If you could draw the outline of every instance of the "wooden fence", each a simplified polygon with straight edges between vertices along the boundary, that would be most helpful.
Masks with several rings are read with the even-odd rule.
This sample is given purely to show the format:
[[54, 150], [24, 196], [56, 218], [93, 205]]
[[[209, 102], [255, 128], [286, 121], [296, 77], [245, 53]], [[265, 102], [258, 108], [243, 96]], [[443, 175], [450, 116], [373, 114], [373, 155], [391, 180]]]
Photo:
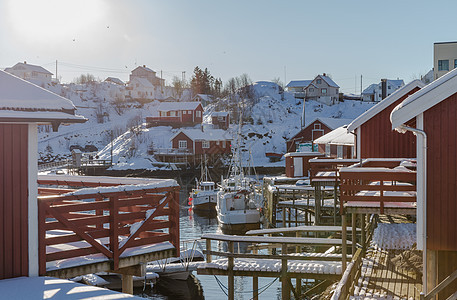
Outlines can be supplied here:
[[[54, 184], [49, 188], [39, 187], [38, 207], [39, 257], [40, 274], [45, 275], [47, 262], [78, 257], [100, 253], [110, 261], [112, 270], [118, 270], [120, 256], [128, 249], [167, 241], [171, 242], [179, 254], [179, 186], [150, 185], [128, 186], [128, 188], [108, 187], [77, 190], [65, 188], [61, 188], [62, 182], [40, 180], [40, 184]], [[72, 187], [84, 186], [117, 185], [89, 182], [64, 182]]]

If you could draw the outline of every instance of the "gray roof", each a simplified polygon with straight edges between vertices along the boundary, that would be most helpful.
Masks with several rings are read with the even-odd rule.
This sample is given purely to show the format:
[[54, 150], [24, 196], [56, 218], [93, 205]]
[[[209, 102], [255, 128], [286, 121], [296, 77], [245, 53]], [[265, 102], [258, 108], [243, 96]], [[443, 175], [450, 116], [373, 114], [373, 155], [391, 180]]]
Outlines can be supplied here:
[[288, 87], [303, 87], [303, 88], [308, 86], [312, 81], [313, 80], [294, 80], [296, 81], [291, 81], [285, 86]]
[[339, 87], [330, 77], [322, 75], [320, 75], [321, 78], [325, 81], [326, 81], [329, 86], [339, 88]]
[[52, 75], [54, 74], [40, 66], [36, 65], [29, 64], [25, 63], [17, 63], [17, 64], [10, 68], [6, 68], [5, 71], [8, 72], [9, 72], [9, 70], [13, 69], [15, 70], [21, 67], [22, 67], [30, 71], [46, 74]]
[[229, 132], [221, 129], [206, 129], [203, 131], [200, 129], [183, 129], [179, 131], [176, 134], [171, 137], [171, 140], [175, 138], [178, 134], [182, 132], [183, 133], [191, 139], [195, 141], [195, 140], [214, 141], [233, 140], [233, 138]]
[[159, 111], [172, 111], [191, 110], [195, 110], [201, 103], [197, 101], [194, 101], [190, 102], [164, 102], [160, 103], [157, 109]]

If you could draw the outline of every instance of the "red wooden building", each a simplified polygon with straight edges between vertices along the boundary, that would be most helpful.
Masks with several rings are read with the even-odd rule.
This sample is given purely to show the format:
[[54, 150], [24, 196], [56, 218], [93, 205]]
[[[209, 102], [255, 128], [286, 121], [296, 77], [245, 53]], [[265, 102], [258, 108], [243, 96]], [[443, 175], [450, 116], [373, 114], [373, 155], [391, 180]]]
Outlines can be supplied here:
[[410, 132], [404, 135], [391, 130], [390, 114], [395, 107], [409, 96], [425, 86], [420, 80], [415, 80], [402, 87], [357, 118], [348, 126], [348, 132], [353, 132], [356, 136], [356, 148], [357, 158], [416, 158], [415, 139], [414, 135]]
[[178, 131], [171, 139], [173, 149], [185, 150], [189, 153], [196, 155], [205, 154], [227, 154], [231, 153], [231, 145], [232, 137], [227, 131], [220, 129], [205, 129], [204, 131], [200, 129], [187, 129]]
[[217, 128], [226, 130], [229, 128], [230, 122], [230, 116], [228, 112], [213, 112], [211, 116], [212, 118], [212, 123], [215, 127], [213, 128]]
[[[392, 127], [402, 132], [416, 131], [417, 145], [417, 234], [418, 249], [426, 250], [427, 262], [426, 268], [424, 267], [423, 274], [427, 274], [427, 292], [453, 272], [457, 270], [457, 203], [456, 199], [457, 189], [457, 70], [454, 69], [409, 97], [394, 109], [391, 115]], [[445, 291], [439, 294], [439, 299], [445, 299], [457, 290], [457, 281], [453, 281]]]
[[158, 116], [146, 117], [146, 121], [149, 126], [169, 126], [178, 127], [189, 126], [193, 126], [197, 124], [201, 124], [203, 119], [203, 108], [200, 102], [161, 102], [157, 109]]
[[299, 143], [312, 143], [316, 139], [343, 125], [347, 125], [353, 120], [349, 119], [345, 119], [329, 118], [319, 117], [310, 122], [309, 124], [289, 140], [286, 142], [286, 146], [287, 152], [294, 152], [297, 150]]
[[317, 158], [324, 157], [324, 154], [317, 152], [293, 152], [285, 154], [286, 169], [285, 170], [286, 176], [291, 178], [304, 177], [308, 177], [310, 168], [309, 160], [313, 158]]
[[75, 115], [75, 108], [71, 101], [5, 72], [0, 70], [0, 219], [2, 223], [0, 227], [0, 279], [24, 276], [38, 276], [38, 236], [37, 221], [38, 217], [37, 196], [37, 155], [38, 151], [37, 134], [37, 124], [52, 124], [54, 130], [56, 131], [61, 123], [78, 123], [87, 121], [82, 117]]
[[347, 127], [348, 126], [344, 125], [320, 137], [313, 142], [318, 145], [318, 152], [325, 154], [326, 157], [334, 158], [351, 159], [354, 157], [354, 135], [347, 132]]

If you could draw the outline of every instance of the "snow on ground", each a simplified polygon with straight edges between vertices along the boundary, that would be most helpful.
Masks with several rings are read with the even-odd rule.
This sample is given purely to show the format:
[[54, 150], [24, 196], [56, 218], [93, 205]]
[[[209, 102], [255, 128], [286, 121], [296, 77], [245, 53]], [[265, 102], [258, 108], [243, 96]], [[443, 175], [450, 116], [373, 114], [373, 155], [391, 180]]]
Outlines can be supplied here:
[[374, 232], [373, 239], [373, 244], [379, 248], [384, 249], [411, 249], [416, 242], [416, 223], [408, 223], [392, 224], [380, 223]]
[[[111, 159], [111, 152], [115, 166], [111, 167], [118, 170], [135, 169], [146, 169], [153, 170], [170, 168], [167, 164], [157, 162], [150, 151], [154, 149], [171, 148], [170, 138], [179, 130], [166, 126], [146, 128], [144, 124], [145, 117], [155, 115], [160, 101], [155, 101], [142, 105], [136, 102], [123, 102], [124, 87], [106, 82], [81, 85], [72, 84], [49, 86], [50, 90], [73, 101], [77, 109], [77, 113], [87, 118], [89, 122], [60, 127], [58, 132], [52, 132], [49, 126], [39, 130], [39, 156], [41, 162], [57, 160], [70, 156], [70, 146], [81, 146], [92, 145], [97, 147], [99, 159]], [[241, 143], [242, 161], [247, 162], [251, 153], [252, 157], [251, 166], [284, 166], [284, 159], [271, 164], [264, 153], [269, 152], [286, 153], [286, 141], [300, 131], [303, 101], [286, 92], [282, 96], [276, 83], [261, 81], [253, 85], [255, 95], [244, 119], [249, 120], [242, 125]], [[373, 104], [359, 101], [346, 101], [330, 106], [313, 101], [306, 101], [305, 118], [307, 124], [319, 117], [328, 117], [353, 119], [373, 106]], [[209, 128], [211, 120], [210, 115], [220, 105], [216, 103], [205, 107], [204, 118], [204, 126]], [[239, 127], [233, 123], [228, 132], [235, 138]]]
[[1, 299], [6, 299], [63, 299], [67, 300], [86, 299], [92, 299], [96, 300], [107, 299], [122, 299], [126, 298], [133, 299], [144, 299], [142, 298], [117, 292], [106, 289], [73, 282], [68, 280], [49, 277], [20, 277], [8, 279], [0, 280]]

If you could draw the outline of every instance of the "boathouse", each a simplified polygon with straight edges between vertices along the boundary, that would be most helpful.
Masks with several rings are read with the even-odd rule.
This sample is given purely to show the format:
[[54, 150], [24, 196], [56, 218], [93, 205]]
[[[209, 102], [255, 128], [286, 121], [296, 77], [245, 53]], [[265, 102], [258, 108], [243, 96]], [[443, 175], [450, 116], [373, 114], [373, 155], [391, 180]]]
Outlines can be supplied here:
[[322, 136], [313, 142], [318, 146], [318, 152], [325, 154], [326, 157], [348, 159], [352, 159], [354, 155], [354, 138], [353, 134], [347, 132], [347, 127], [348, 126], [344, 125]]
[[285, 157], [286, 167], [285, 171], [287, 177], [291, 178], [300, 177], [308, 177], [310, 168], [309, 160], [313, 158], [324, 157], [325, 155], [319, 152], [292, 152], [284, 155]]
[[230, 116], [228, 112], [213, 112], [211, 115], [213, 127], [216, 128], [227, 130], [230, 124]]
[[160, 103], [157, 109], [158, 116], [146, 117], [146, 121], [149, 127], [154, 126], [172, 126], [176, 128], [187, 126], [193, 126], [202, 123], [203, 117], [203, 108], [200, 102], [193, 101], [191, 102], [164, 102]]
[[[407, 98], [393, 110], [391, 114], [392, 128], [403, 133], [416, 133], [417, 167], [417, 240], [418, 248], [426, 252], [427, 263], [423, 268], [423, 274], [427, 274], [424, 284], [424, 292], [428, 293], [439, 283], [452, 273], [456, 279], [457, 273], [457, 232], [455, 222], [457, 218], [457, 205], [455, 200], [457, 192], [457, 137], [456, 133], [457, 123], [457, 70], [453, 70]], [[439, 295], [438, 299], [445, 299], [453, 293], [453, 300], [456, 296], [457, 281], [453, 280]]]
[[81, 123], [87, 120], [81, 116], [75, 115], [75, 107], [71, 101], [8, 73], [0, 70], [0, 218], [2, 222], [0, 229], [0, 279], [24, 276], [38, 276], [38, 234], [37, 221], [38, 217], [37, 194], [37, 156], [38, 152], [37, 129], [37, 124], [51, 124], [55, 132], [61, 123]]
[[403, 135], [391, 130], [390, 114], [395, 107], [410, 95], [421, 89], [425, 85], [419, 80], [415, 80], [402, 87], [351, 122], [347, 128], [348, 132], [353, 132], [356, 137], [356, 150], [357, 158], [394, 158], [398, 157], [411, 158], [416, 158], [415, 136], [409, 132]]
[[287, 152], [293, 152], [297, 151], [299, 144], [304, 143], [312, 143], [316, 139], [329, 132], [341, 126], [349, 124], [353, 120], [349, 119], [345, 119], [329, 118], [320, 117], [313, 120], [305, 127], [299, 131], [299, 132], [286, 142], [286, 146]]
[[231, 145], [232, 137], [227, 131], [220, 129], [183, 129], [176, 133], [171, 139], [173, 149], [184, 150], [194, 155], [209, 154], [227, 154], [231, 153]]

